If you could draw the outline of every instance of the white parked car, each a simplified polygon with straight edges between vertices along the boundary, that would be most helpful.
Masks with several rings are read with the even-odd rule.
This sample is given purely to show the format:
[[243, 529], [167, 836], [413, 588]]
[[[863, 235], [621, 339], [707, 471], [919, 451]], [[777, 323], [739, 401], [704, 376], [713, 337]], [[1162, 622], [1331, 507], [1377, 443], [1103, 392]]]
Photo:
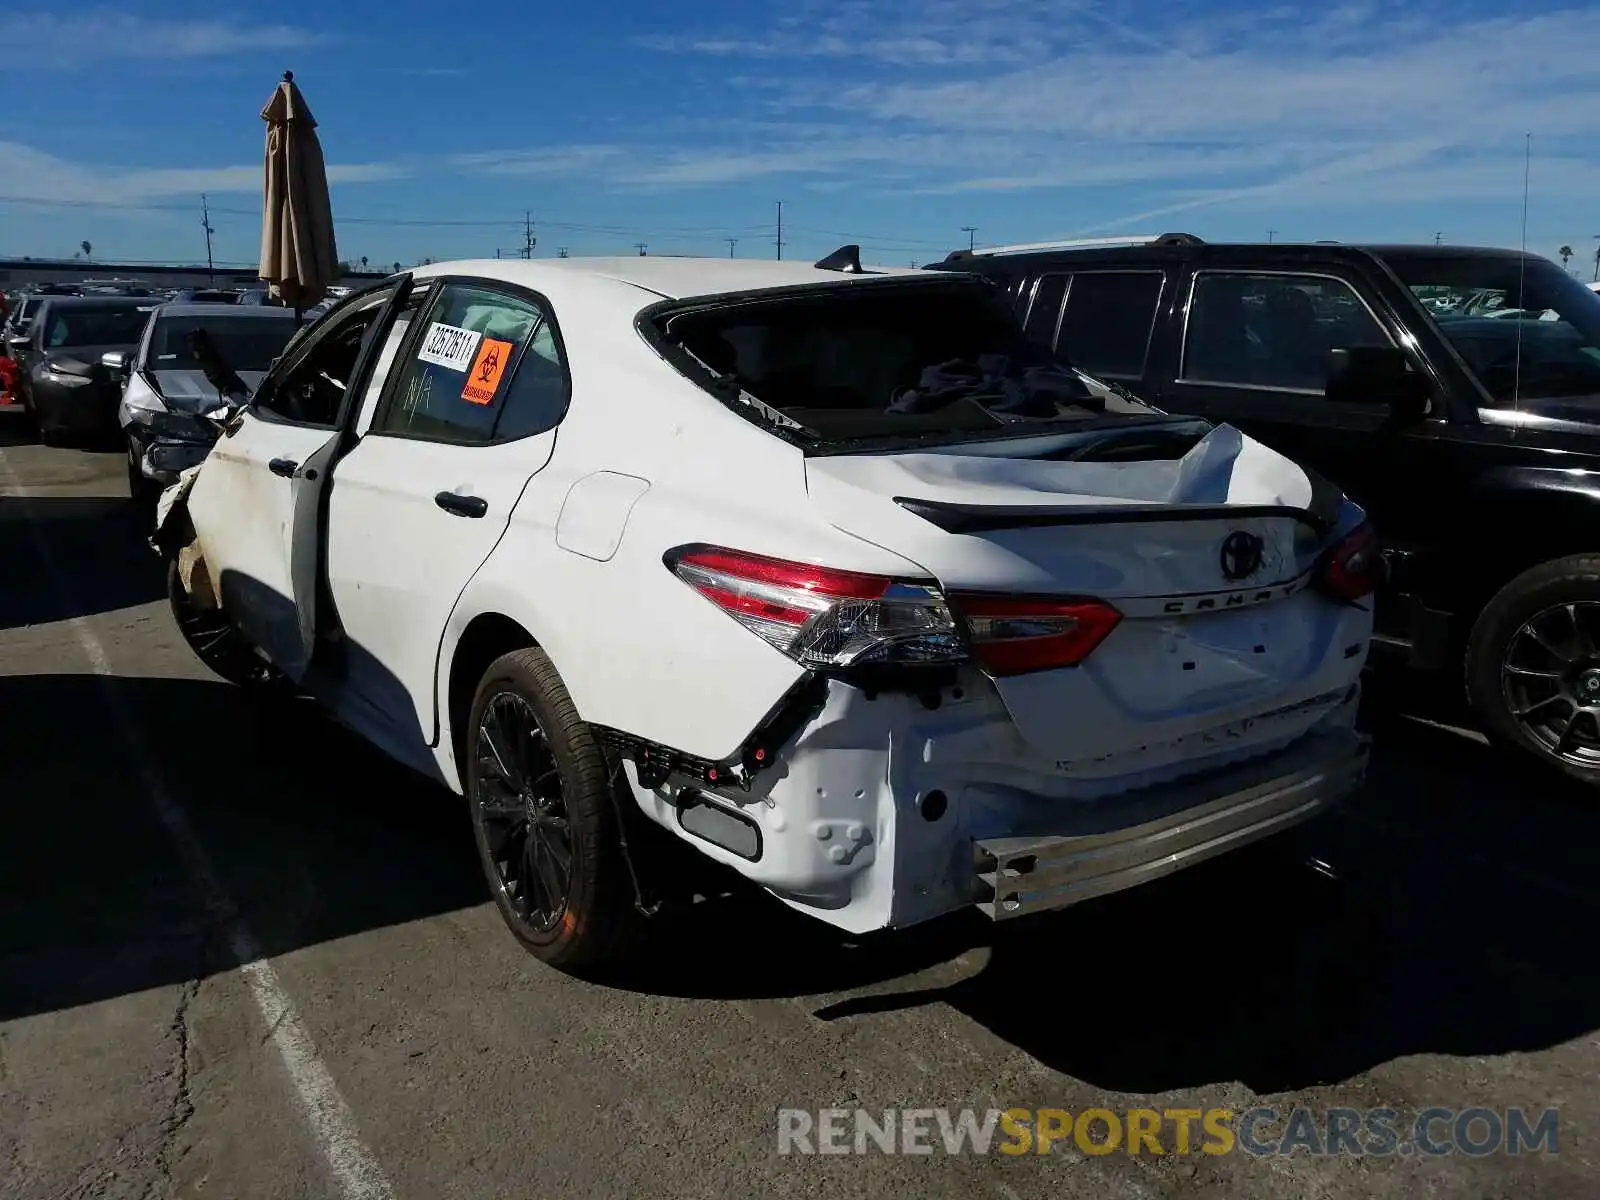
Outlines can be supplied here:
[[866, 272], [847, 251], [818, 264], [646, 257], [437, 263], [349, 297], [291, 346], [199, 467], [162, 497], [157, 542], [171, 553], [174, 606], [193, 646], [221, 673], [245, 683], [290, 680], [388, 753], [466, 794], [498, 910], [527, 949], [569, 970], [612, 960], [646, 901], [636, 881], [650, 840], [623, 836], [646, 820], [829, 925], [856, 932], [902, 927], [973, 904], [1001, 920], [1131, 886], [1294, 825], [1360, 785], [1367, 745], [1353, 725], [1380, 561], [1361, 510], [1281, 456], [1228, 427], [1161, 413], [1031, 350], [1001, 296], [976, 276], [905, 270]]

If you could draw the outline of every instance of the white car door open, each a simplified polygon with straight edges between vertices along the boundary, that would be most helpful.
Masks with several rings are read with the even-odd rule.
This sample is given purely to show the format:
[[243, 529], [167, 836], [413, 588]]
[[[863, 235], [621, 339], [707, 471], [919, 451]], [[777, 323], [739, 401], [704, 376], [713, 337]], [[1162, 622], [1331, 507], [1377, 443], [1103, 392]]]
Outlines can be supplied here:
[[261, 649], [290, 679], [302, 679], [310, 662], [315, 636], [319, 552], [318, 513], [329, 467], [340, 446], [341, 422], [349, 419], [345, 390], [358, 377], [371, 335], [386, 325], [398, 293], [410, 291], [408, 279], [363, 299], [306, 335], [263, 383], [251, 405], [225, 430], [210, 454], [189, 496], [188, 508], [224, 608], [247, 639]]
[[413, 751], [436, 742], [435, 675], [442, 632], [462, 590], [498, 543], [528, 479], [548, 463], [568, 395], [567, 378], [549, 308], [538, 299], [469, 281], [444, 282], [419, 318], [381, 394], [360, 421], [367, 431], [335, 467], [328, 508], [328, 585], [346, 637], [349, 683], [386, 728], [381, 738], [397, 754], [401, 742]]

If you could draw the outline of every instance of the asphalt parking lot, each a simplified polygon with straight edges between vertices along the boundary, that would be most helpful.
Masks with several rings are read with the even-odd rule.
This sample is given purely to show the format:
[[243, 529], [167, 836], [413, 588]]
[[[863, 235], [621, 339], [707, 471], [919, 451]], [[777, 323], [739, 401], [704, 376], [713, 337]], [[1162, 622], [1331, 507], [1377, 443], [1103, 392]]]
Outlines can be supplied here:
[[[115, 454], [37, 447], [8, 437], [0, 442], [0, 1188], [5, 1197], [929, 1196], [974, 1197], [1592, 1197], [1600, 1168], [1600, 964], [1594, 951], [1600, 906], [1600, 805], [1500, 761], [1472, 736], [1414, 718], [1449, 718], [1381, 680], [1371, 686], [1377, 744], [1369, 789], [1328, 832], [1345, 883], [1222, 865], [995, 935], [978, 918], [849, 945], [760, 897], [737, 891], [668, 916], [633, 988], [599, 988], [547, 970], [517, 948], [489, 905], [461, 802], [389, 763], [312, 712], [253, 704], [200, 668], [177, 637]], [[1355, 1157], [1082, 1153], [1069, 1138], [1048, 1155], [779, 1155], [776, 1110], [846, 1108], [1247, 1109], [1560, 1108], [1556, 1154]]]

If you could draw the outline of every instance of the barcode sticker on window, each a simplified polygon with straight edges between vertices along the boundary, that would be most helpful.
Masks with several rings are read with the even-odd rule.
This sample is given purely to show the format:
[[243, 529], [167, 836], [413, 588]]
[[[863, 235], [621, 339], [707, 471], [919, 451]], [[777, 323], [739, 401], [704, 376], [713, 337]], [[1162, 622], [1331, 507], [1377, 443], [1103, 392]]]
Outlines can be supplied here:
[[481, 336], [478, 332], [436, 322], [431, 325], [417, 354], [419, 361], [441, 366], [454, 371], [465, 372], [472, 363], [474, 354]]

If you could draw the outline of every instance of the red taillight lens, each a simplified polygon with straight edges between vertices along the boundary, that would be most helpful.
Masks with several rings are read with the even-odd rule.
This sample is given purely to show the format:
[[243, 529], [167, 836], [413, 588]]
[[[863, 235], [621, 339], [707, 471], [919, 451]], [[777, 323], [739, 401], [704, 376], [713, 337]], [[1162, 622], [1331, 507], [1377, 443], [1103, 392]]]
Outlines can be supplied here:
[[841, 667], [865, 663], [943, 663], [960, 661], [967, 655], [942, 594], [932, 585], [787, 561], [717, 547], [691, 546], [668, 554], [667, 563], [677, 576], [769, 644], [809, 667]]
[[966, 622], [970, 632], [973, 649], [982, 665], [993, 675], [1006, 676], [1078, 666], [1104, 641], [1121, 620], [1121, 612], [1102, 601], [1082, 599], [1058, 600], [1048, 598], [953, 594], [950, 601]]
[[1315, 584], [1318, 589], [1333, 598], [1348, 603], [1355, 603], [1375, 592], [1387, 579], [1387, 566], [1374, 530], [1369, 522], [1363, 522], [1325, 552], [1316, 569]]

